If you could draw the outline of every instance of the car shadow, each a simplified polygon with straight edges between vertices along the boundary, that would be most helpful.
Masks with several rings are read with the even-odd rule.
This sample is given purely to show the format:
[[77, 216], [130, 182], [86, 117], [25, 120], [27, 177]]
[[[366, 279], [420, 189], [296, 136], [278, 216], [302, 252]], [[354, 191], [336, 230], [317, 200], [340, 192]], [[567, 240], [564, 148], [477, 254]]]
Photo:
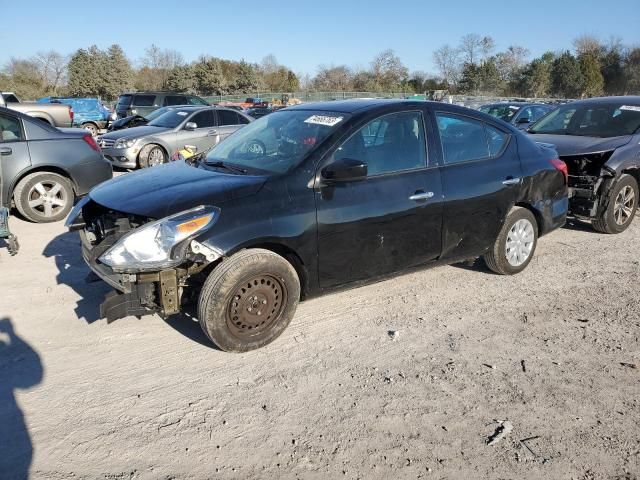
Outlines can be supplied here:
[[0, 453], [0, 478], [28, 479], [33, 453], [33, 447], [23, 412], [19, 406], [15, 394], [15, 389], [26, 389], [38, 385], [43, 379], [44, 369], [39, 355], [33, 348], [15, 333], [11, 319], [3, 316], [0, 320]]
[[43, 252], [44, 257], [53, 258], [59, 271], [56, 277], [57, 284], [62, 284], [71, 287], [79, 296], [75, 310], [78, 317], [84, 319], [88, 324], [100, 319], [99, 306], [104, 300], [105, 295], [112, 289], [109, 285], [101, 281], [89, 283], [86, 278], [91, 278], [92, 273], [82, 258], [80, 240], [77, 232], [66, 232], [56, 237], [47, 244]]
[[590, 222], [584, 221], [579, 220], [574, 218], [568, 218], [565, 224], [562, 228], [569, 230], [587, 232], [597, 234], [601, 233], [593, 228]]
[[215, 350], [222, 351], [212, 342], [208, 338], [203, 332], [195, 313], [195, 305], [186, 305], [180, 314], [173, 315], [165, 319], [165, 323], [182, 335], [199, 344]]
[[486, 274], [495, 274], [495, 272], [491, 271], [486, 265], [485, 261], [481, 258], [477, 258], [475, 259], [451, 264], [452, 267], [458, 268], [463, 270], [479, 272]]

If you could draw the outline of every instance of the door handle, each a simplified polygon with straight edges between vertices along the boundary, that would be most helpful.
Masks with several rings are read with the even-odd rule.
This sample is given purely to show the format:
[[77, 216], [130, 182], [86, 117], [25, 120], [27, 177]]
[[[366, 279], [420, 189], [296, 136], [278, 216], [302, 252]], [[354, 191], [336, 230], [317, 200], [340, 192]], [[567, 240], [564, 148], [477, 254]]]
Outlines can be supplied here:
[[519, 178], [508, 178], [502, 182], [505, 185], [514, 185], [519, 184], [521, 179]]
[[218, 131], [216, 130], [212, 130], [208, 131], [207, 135], [210, 136], [217, 135], [218, 133]]
[[421, 192], [419, 191], [409, 197], [409, 200], [415, 201], [426, 200], [431, 198], [435, 195], [434, 194], [433, 192]]
[[8, 147], [4, 147], [0, 148], [0, 155], [4, 155], [4, 156], [13, 154], [12, 153], [12, 149]]

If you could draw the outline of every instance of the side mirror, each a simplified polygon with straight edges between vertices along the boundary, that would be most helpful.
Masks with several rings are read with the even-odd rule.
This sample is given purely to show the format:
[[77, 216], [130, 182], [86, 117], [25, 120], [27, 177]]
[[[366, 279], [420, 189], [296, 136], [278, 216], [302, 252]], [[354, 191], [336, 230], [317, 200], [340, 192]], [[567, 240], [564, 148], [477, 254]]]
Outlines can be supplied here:
[[322, 179], [327, 183], [335, 183], [362, 180], [367, 177], [367, 164], [360, 160], [349, 158], [343, 158], [328, 165], [321, 170]]
[[193, 131], [197, 129], [198, 127], [196, 123], [194, 122], [187, 122], [184, 127], [184, 130]]
[[516, 123], [519, 124], [531, 123], [528, 117], [522, 117], [518, 119]]

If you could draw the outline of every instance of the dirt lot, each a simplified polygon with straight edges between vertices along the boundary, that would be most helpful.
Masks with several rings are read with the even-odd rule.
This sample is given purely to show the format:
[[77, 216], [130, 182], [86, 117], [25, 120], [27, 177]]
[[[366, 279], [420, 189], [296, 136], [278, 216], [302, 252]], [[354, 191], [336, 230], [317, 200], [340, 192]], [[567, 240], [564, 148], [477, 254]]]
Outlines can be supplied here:
[[[243, 355], [223, 353], [210, 347], [193, 319], [129, 318], [108, 325], [97, 317], [98, 306], [107, 288], [102, 283], [84, 284], [87, 269], [80, 258], [77, 234], [65, 233], [62, 224], [35, 225], [13, 220], [23, 250], [12, 258], [0, 247], [0, 319], [0, 359], [0, 468], [0, 478], [18, 478], [33, 449], [30, 478], [55, 479], [355, 478], [370, 479], [411, 478], [626, 479], [640, 476], [640, 220], [621, 236], [604, 236], [580, 226], [568, 227], [542, 239], [534, 260], [525, 272], [513, 278], [491, 275], [481, 264], [438, 267], [303, 303], [289, 329], [272, 346]], [[486, 444], [500, 423], [508, 420], [514, 429], [495, 445]], [[398, 330], [395, 340], [387, 331]]]

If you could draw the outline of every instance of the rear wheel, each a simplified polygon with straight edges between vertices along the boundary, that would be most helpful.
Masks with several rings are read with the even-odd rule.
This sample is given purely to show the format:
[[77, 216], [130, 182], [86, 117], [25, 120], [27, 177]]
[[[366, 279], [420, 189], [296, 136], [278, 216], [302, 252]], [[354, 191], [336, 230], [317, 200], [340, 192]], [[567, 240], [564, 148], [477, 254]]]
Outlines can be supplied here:
[[142, 148], [139, 155], [140, 167], [147, 168], [155, 166], [165, 163], [167, 160], [167, 156], [163, 148], [158, 145], [150, 144]]
[[300, 284], [296, 271], [286, 259], [270, 251], [261, 249], [248, 249], [237, 253], [214, 269], [207, 279], [200, 294], [198, 309], [198, 315], [201, 327], [209, 339], [224, 351], [243, 352], [259, 348], [273, 342], [290, 323], [296, 310], [300, 294]]
[[486, 264], [493, 272], [503, 275], [511, 275], [516, 274], [524, 270], [530, 262], [534, 254], [537, 245], [538, 231], [536, 219], [530, 211], [522, 207], [514, 207], [508, 215], [492, 249], [484, 257]]
[[25, 177], [19, 182], [14, 191], [14, 200], [16, 207], [22, 216], [33, 222], [40, 223], [54, 222], [64, 219], [71, 209], [74, 203], [74, 192], [68, 179], [58, 174], [46, 172], [36, 172]]
[[599, 232], [611, 234], [620, 233], [627, 229], [631, 223], [638, 207], [639, 189], [638, 184], [634, 177], [627, 174], [623, 174], [610, 193], [608, 204], [606, 209], [596, 218], [592, 222], [593, 228]]

